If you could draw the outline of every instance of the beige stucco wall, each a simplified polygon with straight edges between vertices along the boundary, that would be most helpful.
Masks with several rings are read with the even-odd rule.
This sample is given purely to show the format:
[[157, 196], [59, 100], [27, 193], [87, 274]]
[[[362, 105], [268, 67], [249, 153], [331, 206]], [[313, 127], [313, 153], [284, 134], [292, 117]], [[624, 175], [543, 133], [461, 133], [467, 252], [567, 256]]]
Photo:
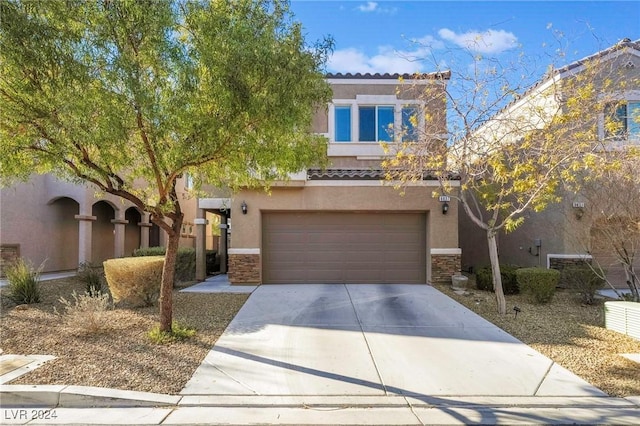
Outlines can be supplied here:
[[[274, 188], [270, 194], [260, 191], [242, 191], [233, 198], [232, 207], [232, 229], [231, 248], [261, 248], [261, 215], [263, 211], [369, 211], [430, 212], [428, 227], [428, 240], [429, 248], [458, 248], [457, 213], [457, 204], [451, 201], [449, 213], [444, 216], [441, 211], [441, 202], [431, 197], [432, 187], [406, 187], [406, 195], [401, 196], [398, 190], [375, 182], [373, 186], [313, 186], [301, 188]], [[243, 201], [248, 205], [248, 214], [242, 215], [240, 206]]]
[[[59, 180], [51, 175], [33, 175], [28, 182], [0, 189], [0, 244], [20, 244], [20, 256], [30, 260], [36, 266], [45, 261], [44, 272], [74, 269], [78, 267], [80, 259], [90, 252], [92, 262], [98, 262], [116, 255], [116, 244], [114, 232], [117, 227], [110, 220], [125, 220], [125, 212], [132, 204], [110, 194], [100, 194], [91, 187], [79, 185]], [[140, 228], [137, 222], [121, 225], [123, 233], [121, 242], [123, 255], [130, 255], [135, 245], [140, 246], [140, 238], [132, 234], [137, 231], [140, 236]], [[186, 222], [194, 222], [197, 199], [183, 196], [183, 187], [180, 182], [178, 189]], [[97, 215], [99, 220], [77, 220], [76, 214], [90, 218]], [[184, 245], [193, 246], [194, 238], [183, 238]], [[90, 237], [78, 230], [84, 227], [85, 231], [91, 229]], [[100, 203], [94, 211], [95, 203]]]

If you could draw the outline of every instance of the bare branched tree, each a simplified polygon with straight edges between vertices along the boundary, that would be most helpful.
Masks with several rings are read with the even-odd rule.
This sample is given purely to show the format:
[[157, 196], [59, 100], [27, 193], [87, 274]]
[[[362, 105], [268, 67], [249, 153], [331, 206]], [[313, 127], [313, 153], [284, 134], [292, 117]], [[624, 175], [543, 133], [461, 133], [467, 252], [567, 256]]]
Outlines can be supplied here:
[[[620, 66], [625, 57], [625, 49], [635, 48], [635, 43], [623, 42], [601, 53], [561, 68], [549, 67], [541, 79], [533, 82], [534, 67], [527, 57], [518, 56], [515, 62], [505, 62], [475, 54], [470, 56], [468, 65], [451, 69], [451, 81], [445, 88], [445, 95], [428, 87], [422, 94], [422, 105], [431, 105], [437, 99], [446, 104], [448, 135], [441, 135], [434, 112], [426, 110], [411, 118], [411, 126], [396, 133], [398, 139], [387, 148], [391, 156], [384, 163], [388, 179], [400, 187], [409, 182], [420, 180], [426, 172], [439, 176], [441, 192], [455, 198], [473, 223], [486, 232], [498, 310], [502, 314], [507, 313], [501, 279], [496, 238], [498, 231], [513, 232], [524, 220], [526, 212], [543, 210], [551, 203], [559, 201], [563, 183], [576, 181], [576, 177], [593, 168], [605, 149], [606, 138], [602, 138], [602, 114], [630, 83], [629, 73], [637, 77], [637, 72]], [[453, 173], [461, 185], [453, 188], [450, 178]]]

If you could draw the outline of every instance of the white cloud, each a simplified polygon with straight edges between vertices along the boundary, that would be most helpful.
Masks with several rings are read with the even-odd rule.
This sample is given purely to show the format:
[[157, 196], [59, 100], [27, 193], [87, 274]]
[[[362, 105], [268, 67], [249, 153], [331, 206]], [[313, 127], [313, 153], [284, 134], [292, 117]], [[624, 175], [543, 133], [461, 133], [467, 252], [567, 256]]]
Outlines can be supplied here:
[[361, 5], [357, 7], [358, 10], [362, 12], [374, 12], [377, 8], [378, 4], [377, 3], [372, 1], [369, 1], [365, 4]]
[[393, 7], [379, 7], [378, 3], [373, 1], [369, 1], [364, 4], [362, 4], [356, 7], [355, 10], [365, 13], [372, 13], [374, 12], [380, 14], [389, 14], [393, 15], [397, 12], [397, 8]]
[[327, 63], [329, 69], [335, 72], [350, 73], [362, 73], [375, 72], [372, 67], [368, 64], [369, 58], [362, 52], [354, 48], [347, 48], [334, 51]]
[[489, 54], [498, 54], [515, 47], [517, 43], [517, 38], [513, 33], [502, 30], [489, 30], [482, 32], [472, 30], [465, 33], [458, 34], [451, 30], [444, 28], [438, 31], [438, 34], [442, 39], [450, 41], [457, 45], [478, 53]]
[[[486, 54], [497, 54], [516, 47], [517, 38], [514, 34], [503, 30], [471, 31], [459, 34], [446, 28], [438, 30], [438, 36], [426, 35], [422, 37], [409, 39], [410, 47], [404, 51], [388, 45], [378, 47], [377, 53], [372, 55], [366, 53], [360, 49], [352, 47], [336, 50], [329, 59], [327, 65], [329, 71], [339, 73], [410, 73], [428, 71], [447, 68], [447, 63], [441, 58], [438, 63], [433, 63], [436, 59], [430, 54], [434, 51], [446, 49], [445, 40], [475, 52]], [[375, 2], [368, 2], [367, 5], [374, 4], [372, 11], [378, 6]]]
[[369, 56], [360, 50], [353, 48], [340, 49], [335, 51], [328, 61], [328, 67], [330, 71], [344, 73], [409, 73], [420, 72], [423, 67], [420, 60], [426, 55], [427, 51], [421, 48], [411, 51], [398, 51], [389, 46], [380, 46], [376, 55]]

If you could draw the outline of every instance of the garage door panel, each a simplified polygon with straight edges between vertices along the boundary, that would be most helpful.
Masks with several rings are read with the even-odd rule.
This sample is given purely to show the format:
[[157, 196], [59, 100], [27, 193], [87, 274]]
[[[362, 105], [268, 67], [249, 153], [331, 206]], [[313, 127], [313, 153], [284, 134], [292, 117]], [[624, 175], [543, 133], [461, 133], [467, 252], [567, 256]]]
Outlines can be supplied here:
[[426, 283], [426, 245], [425, 214], [315, 212], [302, 213], [263, 213], [263, 283]]

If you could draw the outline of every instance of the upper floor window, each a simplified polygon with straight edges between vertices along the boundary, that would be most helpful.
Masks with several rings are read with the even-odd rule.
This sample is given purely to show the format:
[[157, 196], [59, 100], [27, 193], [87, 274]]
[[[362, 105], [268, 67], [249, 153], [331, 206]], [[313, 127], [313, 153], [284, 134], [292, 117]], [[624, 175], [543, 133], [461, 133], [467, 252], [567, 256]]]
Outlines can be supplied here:
[[402, 132], [403, 130], [402, 138], [403, 142], [412, 142], [418, 140], [418, 128], [419, 116], [418, 114], [419, 110], [417, 106], [406, 106], [402, 108]]
[[416, 141], [418, 129], [422, 119], [419, 113], [420, 109], [418, 105], [407, 105], [397, 100], [392, 104], [380, 104], [362, 103], [346, 100], [341, 104], [337, 102], [333, 106], [329, 125], [330, 133], [333, 137], [333, 142], [392, 142], [396, 136], [404, 141]]
[[359, 106], [359, 141], [365, 142], [376, 141], [393, 141], [394, 106]]
[[609, 105], [605, 108], [604, 133], [605, 138], [620, 139], [618, 138], [640, 139], [640, 101], [628, 101], [630, 102]]
[[337, 142], [351, 141], [351, 106], [335, 106], [335, 131], [334, 140]]

